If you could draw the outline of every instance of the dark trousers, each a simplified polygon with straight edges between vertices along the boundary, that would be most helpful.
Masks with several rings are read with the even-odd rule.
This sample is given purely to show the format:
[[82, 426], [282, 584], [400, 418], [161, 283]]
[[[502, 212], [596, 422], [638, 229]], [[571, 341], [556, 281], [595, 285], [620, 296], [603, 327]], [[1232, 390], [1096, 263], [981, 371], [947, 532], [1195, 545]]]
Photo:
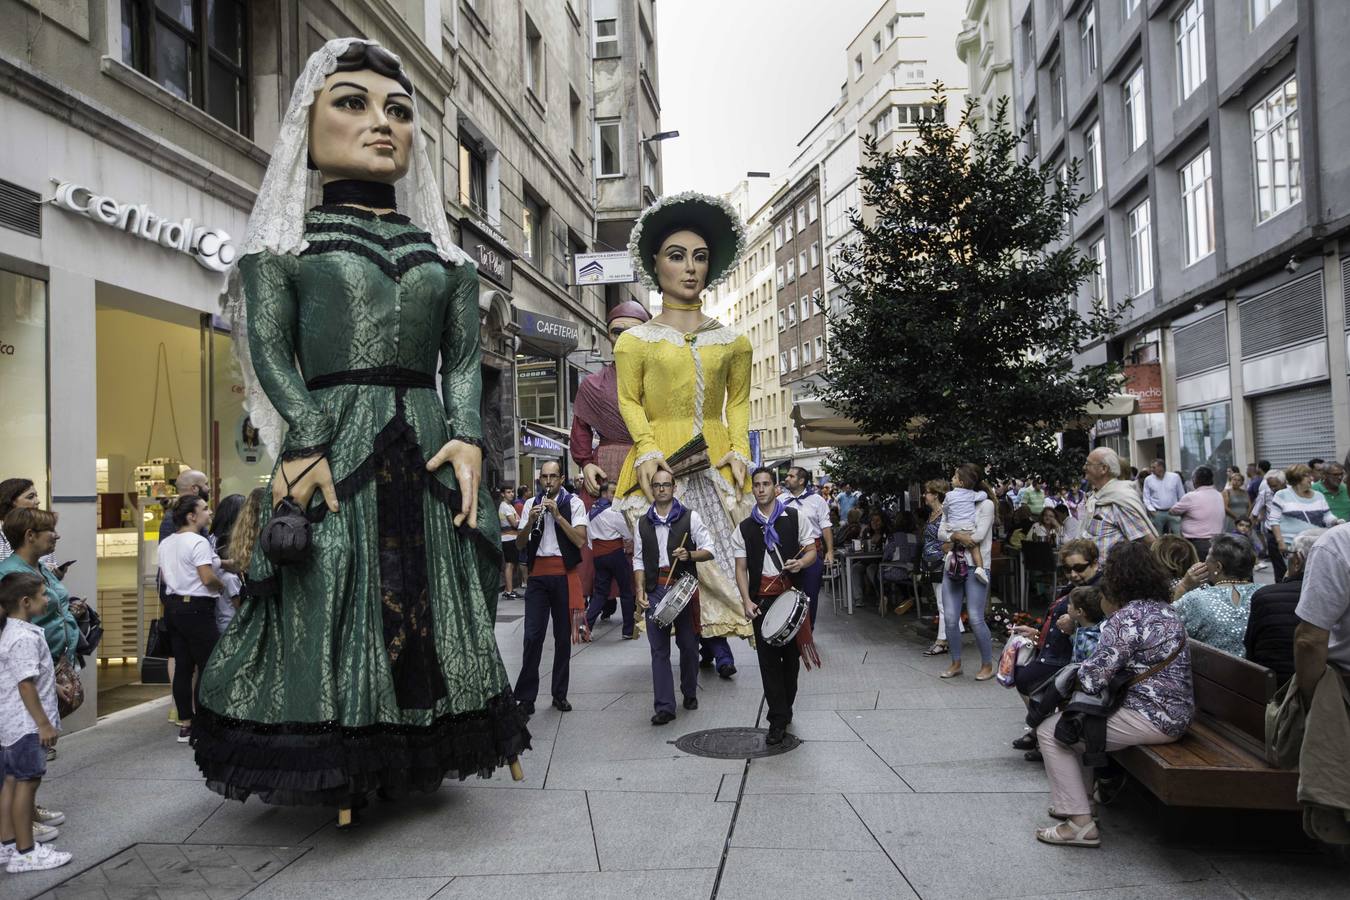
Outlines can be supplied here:
[[588, 628], [592, 628], [604, 609], [608, 606], [612, 581], [618, 585], [623, 621], [623, 635], [632, 635], [635, 625], [635, 593], [633, 573], [630, 559], [624, 551], [620, 549], [593, 559], [594, 573], [593, 588], [585, 615]]
[[195, 675], [204, 669], [219, 636], [215, 618], [215, 598], [205, 597], [181, 598], [170, 594], [166, 599], [166, 613], [175, 663], [172, 692], [179, 720], [187, 722], [193, 718], [195, 703]]
[[797, 586], [809, 599], [809, 614], [812, 627], [816, 621], [818, 601], [822, 585], [824, 568], [823, 549], [818, 549], [816, 559], [809, 568], [801, 570]]
[[649, 608], [646, 620], [646, 630], [650, 647], [655, 711], [674, 713], [676, 708], [671, 660], [671, 635], [672, 629], [680, 656], [681, 693], [687, 698], [697, 697], [699, 653], [699, 639], [694, 624], [692, 603], [683, 610], [670, 628], [660, 628], [650, 616], [668, 589], [664, 586], [656, 586], [647, 593]]
[[[800, 654], [795, 640], [789, 641], [785, 647], [775, 647], [764, 640], [761, 628], [763, 617], [762, 613], [753, 620], [754, 635], [764, 693], [768, 709], [767, 718], [770, 726], [785, 726], [792, 719], [792, 707], [797, 692], [800, 663]], [[778, 598], [762, 598], [757, 601], [761, 611], [767, 611]]]
[[1265, 535], [1267, 554], [1273, 570], [1274, 577], [1276, 582], [1283, 581], [1287, 568], [1282, 547], [1276, 539], [1272, 531], [1266, 530]]
[[570, 634], [568, 580], [566, 576], [550, 576], [530, 575], [525, 591], [524, 646], [522, 666], [514, 691], [516, 701], [534, 703], [539, 693], [539, 667], [550, 617], [552, 621], [554, 645], [551, 691], [554, 698], [565, 699], [568, 691], [570, 655]]
[[1196, 550], [1198, 557], [1201, 561], [1205, 560], [1210, 549], [1211, 539], [1188, 538], [1188, 540]]
[[713, 661], [718, 669], [728, 665], [734, 665], [734, 656], [728, 641], [726, 637], [703, 638], [699, 637], [701, 659]]

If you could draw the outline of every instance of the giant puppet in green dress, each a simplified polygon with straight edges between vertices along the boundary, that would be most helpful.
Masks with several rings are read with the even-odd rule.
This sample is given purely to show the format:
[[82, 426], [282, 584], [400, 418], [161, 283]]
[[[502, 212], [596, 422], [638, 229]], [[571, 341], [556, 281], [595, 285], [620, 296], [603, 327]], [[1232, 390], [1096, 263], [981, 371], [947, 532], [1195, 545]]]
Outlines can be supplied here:
[[[306, 562], [275, 566], [262, 551], [253, 553], [245, 599], [202, 675], [191, 741], [208, 786], [228, 797], [284, 804], [322, 804], [348, 809], [369, 791], [434, 790], [446, 776], [488, 775], [529, 746], [529, 733], [513, 699], [493, 633], [501, 546], [489, 499], [480, 489], [481, 447], [478, 291], [474, 267], [451, 241], [413, 112], [412, 93], [393, 56], [364, 41], [337, 40], [313, 55], [295, 92], [230, 290], [238, 353], [250, 394], [249, 411], [267, 437], [278, 416], [287, 426], [274, 483], [288, 482], [309, 515], [314, 544]], [[320, 141], [347, 141], [357, 161], [332, 179]], [[305, 189], [316, 161], [324, 179], [324, 203], [305, 212]], [[360, 180], [362, 154], [375, 156], [370, 180]]]

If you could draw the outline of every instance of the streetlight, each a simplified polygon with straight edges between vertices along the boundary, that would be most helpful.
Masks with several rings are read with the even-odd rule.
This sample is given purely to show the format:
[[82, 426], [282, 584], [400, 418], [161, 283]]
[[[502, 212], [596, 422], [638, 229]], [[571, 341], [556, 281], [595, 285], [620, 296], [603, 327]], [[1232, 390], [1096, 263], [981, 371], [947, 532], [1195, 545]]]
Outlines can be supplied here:
[[748, 171], [745, 175], [749, 178], [771, 178], [771, 173], [766, 171]]
[[681, 133], [676, 130], [672, 131], [661, 132], [641, 140], [641, 143], [657, 142], [679, 137]]

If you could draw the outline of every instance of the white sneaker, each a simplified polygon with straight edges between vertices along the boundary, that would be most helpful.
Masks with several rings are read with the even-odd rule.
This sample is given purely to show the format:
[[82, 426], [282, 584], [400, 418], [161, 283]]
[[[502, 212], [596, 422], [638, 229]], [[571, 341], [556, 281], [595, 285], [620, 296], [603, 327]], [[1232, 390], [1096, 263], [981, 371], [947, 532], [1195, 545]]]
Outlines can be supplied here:
[[23, 854], [13, 853], [6, 867], [6, 871], [11, 874], [32, 871], [47, 870], [57, 868], [66, 864], [71, 860], [72, 854], [68, 852], [56, 851], [41, 843], [35, 843], [34, 847], [30, 852]]
[[37, 805], [36, 809], [35, 822], [49, 826], [57, 826], [65, 823], [66, 818], [65, 813], [58, 811], [51, 810]]
[[974, 570], [974, 574], [977, 581], [984, 585], [988, 585], [990, 578], [988, 570], [983, 567], [976, 567]]
[[16, 854], [16, 847], [12, 844], [0, 844], [0, 865], [7, 864], [10, 859]]
[[59, 829], [53, 826], [47, 825], [34, 821], [32, 825], [33, 836], [35, 841], [45, 843], [53, 841], [59, 837], [60, 833]]

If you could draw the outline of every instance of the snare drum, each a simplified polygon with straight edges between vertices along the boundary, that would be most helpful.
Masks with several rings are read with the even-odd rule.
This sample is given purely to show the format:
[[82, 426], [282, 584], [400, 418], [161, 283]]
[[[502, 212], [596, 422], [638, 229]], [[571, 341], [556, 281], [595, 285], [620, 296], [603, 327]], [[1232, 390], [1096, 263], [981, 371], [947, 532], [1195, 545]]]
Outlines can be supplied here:
[[799, 590], [789, 589], [775, 599], [763, 615], [761, 626], [761, 634], [768, 644], [780, 647], [785, 646], [794, 639], [808, 613], [809, 605], [807, 596]]
[[672, 626], [677, 618], [690, 602], [698, 588], [697, 577], [687, 573], [677, 580], [669, 589], [649, 614], [654, 624], [663, 629]]

